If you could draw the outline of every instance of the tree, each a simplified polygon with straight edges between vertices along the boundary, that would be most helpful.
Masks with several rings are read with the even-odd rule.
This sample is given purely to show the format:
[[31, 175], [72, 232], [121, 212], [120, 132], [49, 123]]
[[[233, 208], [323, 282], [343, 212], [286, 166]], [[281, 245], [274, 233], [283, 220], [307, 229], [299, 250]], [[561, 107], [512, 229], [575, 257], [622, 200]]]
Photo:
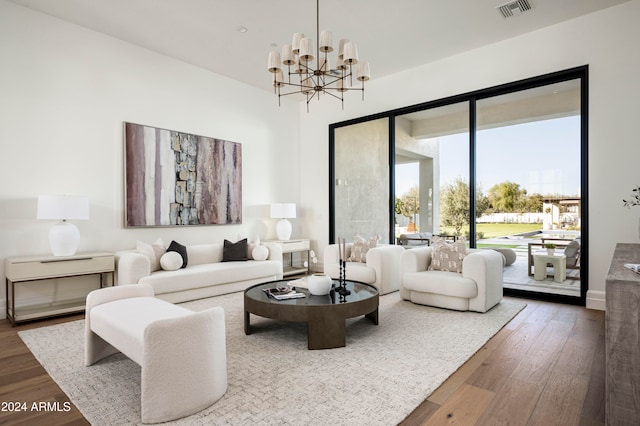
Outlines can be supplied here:
[[460, 236], [462, 227], [469, 224], [469, 212], [470, 208], [469, 201], [469, 186], [460, 176], [452, 183], [445, 184], [440, 191], [440, 218], [443, 225], [453, 227], [455, 231], [455, 236]]
[[512, 182], [506, 181], [495, 185], [489, 189], [488, 197], [494, 211], [501, 212], [522, 212], [527, 210], [527, 206], [526, 189], [521, 188], [519, 184]]
[[416, 185], [409, 189], [409, 191], [404, 194], [399, 198], [396, 197], [395, 206], [395, 213], [400, 214], [412, 220], [414, 215], [418, 214], [420, 210], [419, 187]]

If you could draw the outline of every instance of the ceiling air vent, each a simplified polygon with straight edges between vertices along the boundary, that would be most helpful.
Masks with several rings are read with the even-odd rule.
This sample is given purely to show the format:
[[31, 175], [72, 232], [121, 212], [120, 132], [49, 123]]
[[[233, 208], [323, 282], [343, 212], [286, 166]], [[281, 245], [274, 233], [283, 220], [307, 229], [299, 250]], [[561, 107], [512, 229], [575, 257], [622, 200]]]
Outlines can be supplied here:
[[498, 10], [504, 18], [507, 18], [519, 15], [532, 9], [532, 7], [529, 0], [515, 0], [502, 5], [497, 7]]

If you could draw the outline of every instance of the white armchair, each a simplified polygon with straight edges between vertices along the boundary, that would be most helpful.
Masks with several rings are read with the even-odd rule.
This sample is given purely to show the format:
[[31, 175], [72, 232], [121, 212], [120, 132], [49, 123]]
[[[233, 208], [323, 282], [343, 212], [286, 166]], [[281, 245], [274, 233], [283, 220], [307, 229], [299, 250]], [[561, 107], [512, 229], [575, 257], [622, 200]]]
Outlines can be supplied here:
[[400, 294], [401, 298], [419, 304], [464, 311], [486, 312], [502, 300], [503, 294], [503, 256], [498, 252], [491, 250], [468, 250], [462, 264], [462, 273], [428, 270], [431, 261], [433, 247], [425, 247], [407, 250], [401, 255], [400, 269], [401, 273]]
[[[345, 273], [347, 279], [366, 283], [372, 285], [377, 288], [380, 295], [386, 294], [398, 290], [400, 283], [400, 276], [399, 271], [400, 257], [405, 249], [396, 245], [385, 245], [383, 246], [378, 246], [368, 250], [366, 256], [366, 263], [360, 262], [346, 262]], [[335, 279], [339, 279], [339, 252], [337, 244], [331, 244], [326, 247], [324, 251], [324, 273]], [[350, 256], [353, 243], [346, 243], [346, 254], [347, 258]]]

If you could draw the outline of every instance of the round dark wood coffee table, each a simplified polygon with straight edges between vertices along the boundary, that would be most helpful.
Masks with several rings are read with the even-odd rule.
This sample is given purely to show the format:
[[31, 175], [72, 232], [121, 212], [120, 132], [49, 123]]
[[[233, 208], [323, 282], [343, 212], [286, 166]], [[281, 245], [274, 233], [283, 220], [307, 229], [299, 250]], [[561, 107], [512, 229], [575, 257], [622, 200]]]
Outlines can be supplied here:
[[244, 291], [244, 328], [247, 335], [251, 334], [250, 314], [273, 319], [292, 322], [306, 322], [308, 326], [308, 350], [337, 348], [346, 346], [346, 339], [345, 320], [363, 315], [372, 320], [373, 324], [378, 325], [378, 317], [379, 295], [377, 289], [369, 284], [353, 281], [346, 281], [346, 289], [350, 291], [349, 295], [343, 297], [333, 291], [328, 296], [318, 296], [310, 295], [308, 290], [298, 287], [297, 291], [304, 293], [306, 297], [297, 299], [277, 300], [267, 295], [262, 289], [278, 287], [286, 287], [289, 280], [281, 280], [255, 285]]

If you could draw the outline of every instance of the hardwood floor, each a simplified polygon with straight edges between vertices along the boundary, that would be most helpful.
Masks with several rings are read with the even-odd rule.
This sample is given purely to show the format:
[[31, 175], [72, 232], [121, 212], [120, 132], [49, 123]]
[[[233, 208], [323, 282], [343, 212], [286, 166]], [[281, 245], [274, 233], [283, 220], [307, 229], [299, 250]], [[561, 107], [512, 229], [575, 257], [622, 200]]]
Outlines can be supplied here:
[[604, 425], [605, 373], [604, 312], [574, 306], [527, 300], [527, 307], [522, 311], [405, 419], [401, 425], [531, 425], [549, 426], [590, 425]]
[[[527, 300], [527, 307], [510, 322], [402, 422], [401, 426], [454, 424], [459, 425], [604, 425], [604, 385], [605, 379], [604, 312], [589, 310], [580, 307]], [[89, 424], [72, 404], [65, 410], [69, 399], [50, 378], [17, 335], [17, 331], [83, 318], [82, 314], [12, 327], [6, 320], [0, 321], [0, 403], [4, 404], [0, 413], [0, 425], [85, 425]], [[59, 411], [32, 410], [33, 402], [58, 402]], [[7, 403], [27, 403], [26, 411], [16, 412], [8, 411]]]

